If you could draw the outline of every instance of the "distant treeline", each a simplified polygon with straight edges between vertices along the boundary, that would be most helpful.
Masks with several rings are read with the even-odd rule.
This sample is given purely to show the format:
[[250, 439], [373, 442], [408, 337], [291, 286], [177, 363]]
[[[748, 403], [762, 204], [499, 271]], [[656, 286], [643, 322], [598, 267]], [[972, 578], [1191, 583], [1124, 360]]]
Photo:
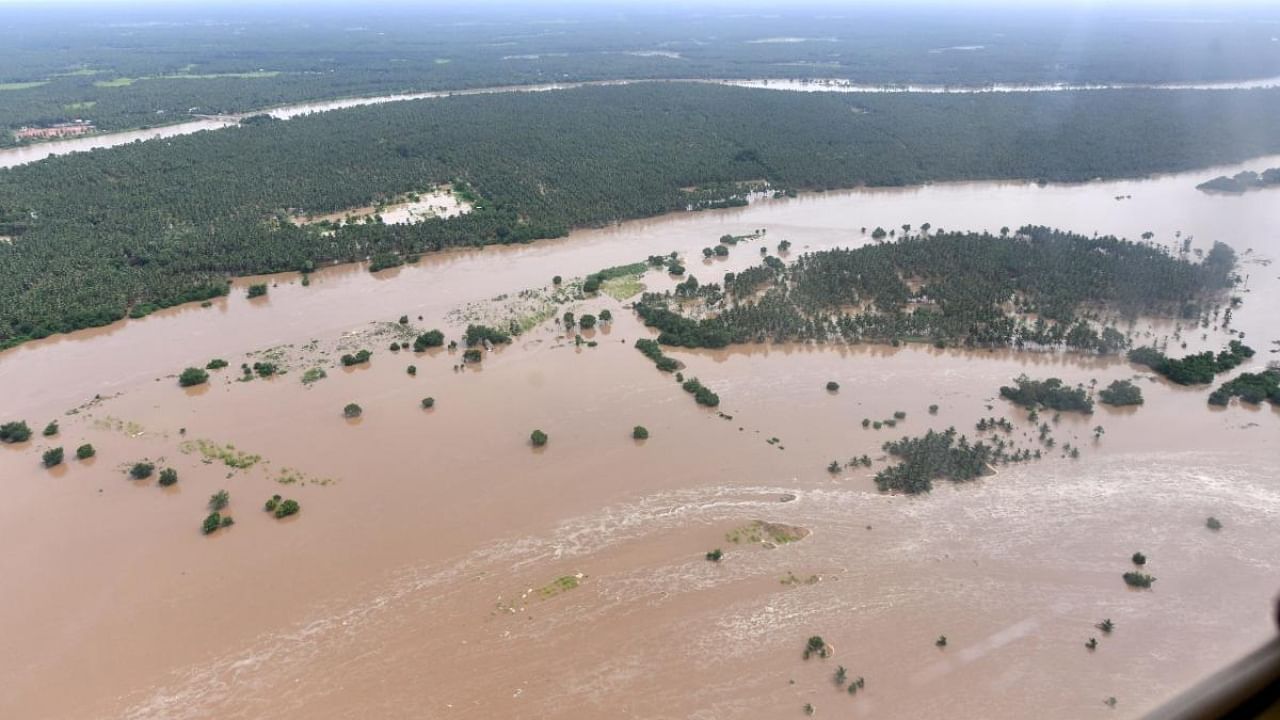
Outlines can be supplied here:
[[[538, 93], [461, 97], [352, 109], [54, 158], [0, 172], [0, 234], [12, 239], [0, 242], [0, 347], [220, 293], [228, 276], [313, 268], [324, 261], [352, 261], [387, 252], [407, 256], [452, 246], [520, 242], [565, 234], [569, 229], [683, 209], [692, 201], [685, 187], [724, 188], [763, 178], [780, 188], [813, 189], [914, 184], [938, 180], [1021, 178], [1072, 181], [1180, 170], [1280, 151], [1280, 124], [1257, 125], [1255, 118], [1280, 116], [1280, 91], [1213, 92], [1132, 91], [964, 96], [802, 94], [675, 83]], [[336, 230], [290, 223], [290, 212], [326, 213], [373, 203], [445, 182], [456, 182], [481, 199], [474, 213], [410, 225], [355, 224]], [[1180, 292], [1187, 287], [1146, 280], [1132, 294]], [[1198, 273], [1165, 258], [1170, 273]], [[945, 283], [939, 280], [930, 293], [945, 302]], [[1054, 307], [1056, 294], [1046, 291], [1038, 304]]]
[[1236, 22], [1155, 23], [1135, 20], [1133, 10], [1093, 8], [1089, 32], [1078, 32], [1072, 8], [989, 9], [938, 4], [926, 14], [908, 6], [848, 6], [835, 16], [808, 4], [773, 4], [765, 15], [733, 7], [632, 6], [624, 13], [586, 3], [506, 5], [500, 13], [480, 3], [310, 5], [302, 18], [293, 7], [165, 4], [78, 6], [70, 23], [63, 7], [6, 7], [4, 64], [0, 64], [0, 143], [8, 140], [7, 128], [84, 118], [105, 129], [123, 129], [183, 120], [195, 113], [241, 112], [305, 100], [557, 81], [657, 78], [851, 78], [863, 83], [929, 83], [959, 85], [998, 83], [1151, 83], [1236, 80], [1280, 75], [1280, 50], [1271, 27], [1197, 6], [1195, 20], [1215, 17]]

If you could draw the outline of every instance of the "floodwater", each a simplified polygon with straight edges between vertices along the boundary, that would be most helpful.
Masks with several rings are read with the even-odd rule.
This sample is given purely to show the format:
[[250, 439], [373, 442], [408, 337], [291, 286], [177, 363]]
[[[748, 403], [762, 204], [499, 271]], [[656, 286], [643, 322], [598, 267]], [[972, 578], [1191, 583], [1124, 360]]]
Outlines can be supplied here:
[[911, 84], [903, 85], [858, 84], [844, 79], [732, 79], [681, 78], [569, 82], [499, 86], [327, 100], [292, 104], [234, 115], [211, 117], [148, 129], [126, 131], [38, 143], [0, 150], [0, 168], [14, 167], [50, 157], [234, 126], [250, 115], [265, 113], [279, 120], [315, 113], [394, 102], [461, 96], [522, 92], [542, 92], [594, 86], [611, 86], [658, 82], [689, 82], [786, 91], [859, 93], [968, 94], [1148, 89], [1181, 90], [1221, 90], [1269, 88], [1280, 87], [1280, 76], [1265, 78], [1207, 83], [1128, 84], [993, 84], [976, 86]]
[[[1194, 190], [1205, 177], [1280, 164], [1275, 158], [1146, 180], [1064, 185], [970, 183], [824, 193], [632, 222], [524, 246], [441, 253], [381, 274], [346, 265], [316, 272], [307, 288], [293, 275], [272, 276], [269, 296], [248, 301], [241, 280], [228, 298], [21, 346], [0, 355], [4, 419], [25, 417], [38, 433], [28, 444], [0, 447], [6, 502], [0, 505], [0, 638], [0, 718], [800, 717], [807, 702], [822, 716], [1044, 718], [1133, 717], [1267, 639], [1280, 566], [1279, 412], [1268, 405], [1209, 409], [1206, 389], [1173, 387], [1122, 361], [1066, 355], [880, 347], [760, 346], [670, 354], [721, 396], [723, 417], [703, 408], [630, 346], [650, 334], [621, 303], [605, 296], [564, 306], [578, 314], [610, 308], [615, 321], [583, 336], [599, 345], [576, 347], [547, 322], [463, 372], [449, 350], [392, 354], [385, 328], [407, 314], [413, 326], [461, 334], [453, 309], [676, 249], [702, 281], [759, 262], [759, 247], [790, 239], [793, 253], [865, 242], [861, 226], [988, 229], [1032, 223], [1176, 243], [1175, 232], [1235, 246], [1249, 280], [1233, 322], [1259, 354], [1241, 369], [1255, 372], [1276, 356], [1280, 227], [1273, 190], [1226, 197]], [[1080, 447], [1079, 460], [1049, 456], [964, 486], [941, 485], [925, 498], [879, 495], [872, 484], [884, 440], [995, 416], [1013, 420], [1013, 442], [1034, 447], [1034, 424], [998, 398], [997, 387], [1020, 373], [1086, 383], [1138, 376], [1147, 404], [1053, 422], [1053, 439]], [[811, 536], [772, 548], [727, 538], [757, 520], [803, 526]], [[233, 381], [247, 353], [278, 345], [289, 372], [272, 380]], [[245, 471], [182, 450], [199, 438], [263, 457]], [[206, 538], [198, 532], [208, 496], [225, 487], [235, 525]], [[205, 389], [180, 390], [173, 374], [217, 356], [232, 361]], [[98, 457], [45, 471], [38, 460], [44, 447], [92, 442]], [[125, 479], [125, 468], [143, 458], [180, 471], [174, 488]], [[1151, 591], [1128, 590], [1120, 577], [1140, 549], [1157, 581]], [[699, 251], [719, 236], [768, 231], [704, 265]], [[273, 493], [300, 501], [300, 516], [279, 522], [260, 509]], [[1227, 336], [1210, 328], [1184, 332], [1190, 349], [1222, 346]], [[802, 660], [805, 639], [817, 633], [835, 647], [832, 658]], [[340, 368], [333, 357], [363, 346], [375, 351], [369, 367]], [[827, 463], [868, 453], [874, 468], [829, 475]], [[852, 697], [832, 680], [839, 665], [867, 684]], [[893, 431], [860, 427], [901, 410], [908, 414]], [[302, 370], [320, 365], [329, 377], [303, 386]], [[62, 421], [57, 439], [37, 435], [51, 418]], [[659, 290], [675, 281], [652, 271], [643, 280]], [[551, 436], [546, 448], [529, 447], [532, 428]], [[358, 422], [340, 416], [350, 401], [365, 408]], [[1117, 624], [1109, 636], [1092, 627], [1105, 617]], [[650, 430], [648, 441], [631, 440], [634, 424]], [[1225, 524], [1216, 534], [1203, 526], [1210, 514]]]

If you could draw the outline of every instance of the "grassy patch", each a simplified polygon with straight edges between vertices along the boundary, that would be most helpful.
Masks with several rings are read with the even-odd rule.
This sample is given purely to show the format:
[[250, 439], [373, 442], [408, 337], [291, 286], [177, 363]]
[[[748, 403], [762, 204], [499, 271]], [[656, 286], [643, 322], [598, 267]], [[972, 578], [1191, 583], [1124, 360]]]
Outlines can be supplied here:
[[49, 81], [33, 81], [31, 82], [22, 82], [0, 83], [0, 91], [7, 90], [20, 90], [33, 88], [45, 85]]
[[120, 432], [130, 437], [139, 437], [147, 433], [145, 428], [136, 422], [122, 420], [112, 416], [106, 416], [101, 418], [96, 418], [93, 422], [93, 426], [98, 429]]
[[185, 73], [142, 78], [143, 79], [221, 79], [226, 78], [245, 79], [268, 78], [275, 77], [281, 74], [280, 71], [250, 71], [252, 72], [232, 73], [217, 73], [207, 74]]
[[733, 530], [726, 534], [726, 540], [737, 544], [746, 543], [771, 543], [775, 545], [782, 545], [803, 539], [809, 535], [810, 531], [805, 528], [777, 523], [771, 523], [758, 520]]
[[327, 377], [326, 371], [322, 368], [317, 367], [306, 370], [302, 376], [302, 383], [309, 385]]
[[538, 589], [537, 594], [544, 598], [550, 598], [568, 591], [575, 589], [580, 586], [581, 580], [585, 578], [584, 574], [562, 576], [554, 581]]
[[630, 275], [604, 281], [601, 286], [601, 291], [619, 301], [624, 301], [643, 292], [647, 288], [641, 281], [641, 275]]
[[179, 446], [179, 450], [186, 455], [196, 451], [203, 457], [205, 464], [220, 461], [227, 466], [236, 469], [242, 470], [250, 468], [262, 460], [260, 455], [246, 453], [238, 450], [231, 444], [223, 445], [204, 439], [183, 441]]
[[337, 481], [332, 478], [322, 478], [309, 476], [302, 472], [293, 468], [283, 467], [273, 476], [276, 483], [287, 485], [296, 485], [305, 486], [309, 484], [315, 485], [326, 486], [333, 484]]
[[68, 111], [71, 112], [90, 109], [94, 107], [97, 103], [97, 101], [84, 101], [80, 102], [77, 102], [64, 105], [63, 108]]
[[105, 88], [126, 87], [140, 81], [155, 80], [169, 80], [173, 79], [186, 80], [221, 79], [244, 79], [271, 78], [279, 75], [280, 71], [251, 71], [253, 72], [233, 73], [199, 74], [191, 73], [180, 73], [168, 75], [150, 76], [135, 78], [123, 77], [94, 82], [95, 87]]

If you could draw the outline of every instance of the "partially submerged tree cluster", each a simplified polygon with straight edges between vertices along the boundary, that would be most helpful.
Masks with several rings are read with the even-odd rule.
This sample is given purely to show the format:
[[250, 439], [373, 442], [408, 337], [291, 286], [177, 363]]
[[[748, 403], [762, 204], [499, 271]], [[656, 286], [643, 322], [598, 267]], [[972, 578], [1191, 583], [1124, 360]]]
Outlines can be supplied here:
[[1133, 363], [1146, 366], [1175, 383], [1184, 385], [1212, 383], [1215, 375], [1235, 368], [1254, 355], [1255, 351], [1238, 340], [1232, 340], [1225, 349], [1217, 353], [1206, 351], [1181, 358], [1171, 358], [1152, 347], [1135, 348], [1128, 353], [1128, 359]]
[[1129, 339], [1095, 310], [1100, 307], [1118, 317], [1147, 313], [1175, 314], [1233, 283], [1234, 253], [1226, 245], [1216, 244], [1199, 264], [1169, 256], [1162, 248], [1108, 237], [1091, 237], [1028, 225], [1013, 236], [955, 232], [905, 237], [895, 242], [809, 253], [787, 266], [771, 256], [765, 264], [725, 277], [724, 300], [714, 303], [712, 316], [697, 319], [686, 317], [671, 294], [645, 294], [635, 308], [646, 324], [660, 329], [659, 343], [692, 347], [722, 347], [730, 343], [805, 340], [859, 342], [927, 341], [939, 346], [998, 347], [1058, 347], [1087, 352], [1114, 353], [1128, 347]]

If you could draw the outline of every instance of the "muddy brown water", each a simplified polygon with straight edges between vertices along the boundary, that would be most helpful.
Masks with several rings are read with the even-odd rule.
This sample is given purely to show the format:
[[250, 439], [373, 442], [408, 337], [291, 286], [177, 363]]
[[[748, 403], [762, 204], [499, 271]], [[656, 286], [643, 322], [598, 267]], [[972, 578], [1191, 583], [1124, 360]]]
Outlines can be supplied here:
[[[576, 348], [549, 322], [485, 357], [482, 368], [456, 372], [456, 353], [391, 354], [386, 338], [341, 340], [403, 315], [456, 338], [463, 323], [448, 318], [457, 306], [677, 249], [703, 281], [760, 261], [758, 247], [790, 239], [793, 252], [865, 242], [860, 226], [996, 229], [1028, 222], [1175, 242], [1175, 231], [1236, 246], [1250, 282], [1233, 324], [1259, 352], [1243, 369], [1256, 371], [1276, 355], [1280, 229], [1273, 191], [1217, 197], [1194, 191], [1195, 183], [1234, 167], [1150, 179], [1066, 186], [981, 183], [830, 193], [756, 202], [747, 208], [653, 218], [525, 246], [443, 253], [383, 274], [348, 265], [317, 272], [307, 288], [292, 275], [273, 276], [268, 298], [247, 301], [242, 279], [227, 299], [21, 346], [0, 355], [2, 418], [25, 417], [38, 432], [28, 444], [0, 447], [6, 502], [0, 505], [0, 679], [0, 718], [801, 717], [806, 702], [820, 713], [864, 717], [1132, 717], [1269, 637], [1268, 607], [1279, 586], [1280, 413], [1268, 406], [1208, 409], [1205, 388], [1175, 388], [1124, 362], [1066, 355], [883, 347], [751, 346], [713, 352], [668, 351], [721, 396], [724, 418], [701, 407], [631, 347], [649, 334], [619, 302], [603, 297], [566, 307], [580, 314], [610, 307], [616, 320]], [[963, 486], [942, 485], [926, 498], [878, 495], [871, 480], [885, 440], [996, 415], [1015, 421], [1014, 442], [1033, 447], [1033, 424], [997, 397], [997, 387], [1022, 372], [1085, 383], [1137, 376], [1148, 401], [1140, 409], [1061, 417], [1052, 436], [1082, 449], [1078, 461], [1051, 456]], [[359, 345], [376, 351], [370, 366], [345, 370], [317, 351], [278, 379], [234, 382], [248, 351], [315, 340], [323, 350]], [[803, 527], [813, 534], [772, 549], [727, 538], [758, 519]], [[180, 448], [200, 438], [263, 456], [255, 467], [239, 471]], [[225, 487], [236, 525], [206, 538], [198, 531], [209, 495]], [[49, 471], [38, 464], [43, 447], [91, 442], [98, 457]], [[205, 389], [182, 391], [172, 375], [215, 356], [232, 361]], [[181, 473], [173, 489], [125, 478], [125, 468], [144, 457]], [[761, 229], [767, 234], [704, 266], [699, 250], [722, 236]], [[1148, 554], [1153, 590], [1129, 591], [1120, 578], [1136, 549]], [[260, 509], [277, 492], [302, 503], [300, 516], [278, 522]], [[800, 651], [814, 633], [835, 645], [833, 658], [802, 660]], [[826, 463], [868, 453], [873, 469], [827, 474]], [[867, 683], [855, 697], [834, 685], [838, 664]], [[895, 429], [863, 430], [861, 418], [886, 419], [899, 409], [908, 415]], [[1190, 349], [1221, 346], [1222, 332], [1186, 332]], [[298, 380], [308, 365], [323, 364], [329, 377], [306, 387]], [[340, 417], [347, 402], [364, 406], [359, 423]], [[55, 416], [63, 429], [52, 441], [37, 434]], [[547, 448], [529, 447], [532, 428], [549, 433]], [[1106, 637], [1092, 625], [1109, 616], [1118, 628]], [[650, 287], [669, 287], [674, 280], [649, 272]], [[1226, 525], [1216, 534], [1203, 527], [1209, 514]], [[648, 441], [630, 439], [635, 424], [649, 428]], [[716, 547], [726, 552], [720, 564], [702, 558]], [[1274, 167], [1274, 156], [1242, 167]]]

